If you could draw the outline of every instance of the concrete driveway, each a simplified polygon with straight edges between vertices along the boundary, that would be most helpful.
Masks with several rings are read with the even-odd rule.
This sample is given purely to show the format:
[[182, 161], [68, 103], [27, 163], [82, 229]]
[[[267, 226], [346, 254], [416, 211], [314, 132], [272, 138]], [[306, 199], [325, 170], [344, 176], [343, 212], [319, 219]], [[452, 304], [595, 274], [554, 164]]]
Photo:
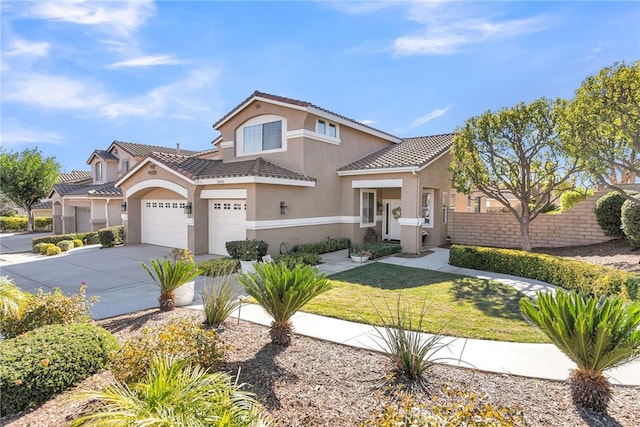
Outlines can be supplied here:
[[[97, 296], [101, 299], [94, 304], [91, 310], [94, 319], [100, 319], [158, 306], [159, 289], [150, 277], [140, 266], [140, 262], [148, 263], [151, 258], [170, 256], [170, 248], [142, 244], [138, 245], [104, 248], [93, 246], [75, 249], [66, 254], [48, 257], [26, 253], [0, 253], [0, 275], [10, 277], [23, 290], [35, 293], [40, 287], [46, 292], [57, 286], [66, 294], [76, 293], [83, 282], [87, 284], [87, 296]], [[199, 295], [204, 279], [199, 277], [196, 282], [196, 298], [193, 304], [202, 304]], [[211, 255], [205, 255], [203, 259], [210, 259]], [[200, 256], [195, 259], [200, 262]]]

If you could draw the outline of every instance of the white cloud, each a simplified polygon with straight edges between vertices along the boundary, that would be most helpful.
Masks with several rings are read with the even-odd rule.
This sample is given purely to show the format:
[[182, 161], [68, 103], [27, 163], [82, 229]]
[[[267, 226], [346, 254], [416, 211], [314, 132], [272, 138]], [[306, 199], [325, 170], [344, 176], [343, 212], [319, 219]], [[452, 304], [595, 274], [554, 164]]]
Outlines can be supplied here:
[[60, 134], [42, 129], [34, 126], [26, 127], [18, 124], [15, 118], [10, 118], [3, 122], [1, 136], [2, 134], [2, 146], [7, 147], [35, 144], [49, 144], [58, 145], [62, 142], [63, 138]]
[[102, 28], [105, 32], [118, 34], [122, 36], [127, 36], [132, 34], [152, 16], [155, 11], [155, 4], [149, 0], [112, 1], [67, 0], [58, 2], [54, 1], [35, 1], [30, 3], [24, 13], [28, 16], [35, 18], [97, 27]]
[[3, 101], [19, 103], [52, 110], [69, 110], [76, 111], [85, 116], [114, 119], [127, 116], [158, 117], [190, 117], [202, 113], [208, 113], [211, 109], [211, 102], [215, 97], [215, 82], [220, 74], [217, 69], [210, 67], [203, 67], [194, 70], [178, 81], [157, 87], [141, 95], [130, 97], [122, 97], [102, 89], [100, 84], [92, 80], [75, 80], [67, 77], [33, 73], [7, 77], [3, 87]]
[[361, 1], [363, 0], [353, 1], [333, 0], [331, 1], [323, 1], [322, 4], [350, 15], [366, 14], [369, 13], [376, 12], [383, 9], [403, 3], [399, 1]]
[[443, 115], [451, 108], [448, 106], [440, 109], [436, 109], [414, 120], [411, 124], [411, 128], [415, 128], [423, 125], [430, 121]]
[[111, 64], [108, 68], [115, 68], [138, 67], [145, 67], [161, 65], [172, 65], [181, 64], [185, 62], [175, 58], [171, 55], [148, 55], [146, 56], [141, 56], [127, 60]]
[[44, 41], [38, 42], [34, 42], [18, 38], [13, 38], [9, 43], [10, 49], [4, 52], [3, 55], [8, 57], [13, 56], [47, 56], [49, 50], [52, 44]]
[[548, 18], [540, 16], [518, 19], [501, 19], [484, 16], [487, 12], [478, 8], [474, 3], [440, 2], [414, 2], [410, 10], [409, 19], [422, 25], [422, 29], [415, 34], [409, 34], [398, 37], [392, 44], [392, 51], [398, 55], [443, 55], [456, 53], [465, 46], [488, 41], [502, 39], [540, 31], [546, 27]]

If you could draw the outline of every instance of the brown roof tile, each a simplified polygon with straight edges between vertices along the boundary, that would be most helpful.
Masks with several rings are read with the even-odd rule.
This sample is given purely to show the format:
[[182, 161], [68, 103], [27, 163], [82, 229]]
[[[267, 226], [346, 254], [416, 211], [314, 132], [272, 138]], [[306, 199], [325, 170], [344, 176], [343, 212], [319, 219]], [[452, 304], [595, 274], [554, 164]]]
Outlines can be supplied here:
[[57, 193], [64, 197], [71, 196], [80, 196], [94, 197], [115, 196], [117, 197], [122, 196], [122, 189], [114, 187], [115, 181], [103, 184], [55, 184], [53, 188]]
[[287, 179], [306, 181], [315, 181], [315, 179], [298, 173], [279, 166], [260, 158], [244, 161], [224, 163], [218, 159], [203, 159], [195, 157], [178, 156], [165, 153], [152, 153], [149, 157], [155, 159], [170, 168], [193, 180], [197, 179], [256, 176]]
[[255, 97], [260, 97], [283, 103], [308, 108], [309, 106], [329, 114], [339, 117], [345, 120], [369, 129], [373, 131], [381, 133], [395, 139], [399, 139], [399, 138], [387, 132], [369, 126], [358, 121], [336, 113], [308, 102], [286, 97], [261, 92], [256, 90], [247, 98], [226, 114], [213, 125], [213, 128], [216, 129], [218, 125], [235, 113], [237, 109]]
[[399, 144], [386, 147], [380, 150], [342, 167], [337, 171], [348, 171], [392, 168], [413, 167], [422, 167], [439, 156], [450, 148], [452, 143], [453, 134], [444, 134], [440, 135], [406, 138]]
[[111, 144], [116, 144], [134, 156], [141, 157], [149, 155], [153, 152], [157, 152], [173, 154], [177, 154], [187, 156], [195, 155], [198, 151], [189, 150], [166, 147], [162, 146], [149, 145], [120, 141], [116, 140]]
[[92, 171], [84, 171], [74, 170], [69, 173], [61, 173], [59, 176], [59, 183], [76, 183], [88, 181], [92, 180]]

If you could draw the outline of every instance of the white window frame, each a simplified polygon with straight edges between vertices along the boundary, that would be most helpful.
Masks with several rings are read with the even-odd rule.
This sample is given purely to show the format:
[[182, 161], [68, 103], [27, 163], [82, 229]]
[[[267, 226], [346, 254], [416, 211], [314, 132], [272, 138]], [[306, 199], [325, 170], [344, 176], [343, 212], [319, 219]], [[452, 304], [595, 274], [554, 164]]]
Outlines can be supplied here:
[[[424, 219], [423, 227], [428, 228], [434, 228], [434, 189], [427, 189], [423, 188], [420, 201], [421, 205], [421, 210], [423, 221]], [[429, 206], [424, 206], [425, 201], [425, 197], [426, 193], [430, 195], [429, 200]], [[429, 213], [427, 218], [427, 208]]]
[[[360, 227], [362, 228], [371, 227], [376, 225], [377, 192], [375, 189], [360, 189]], [[365, 194], [373, 195], [373, 203], [371, 209], [372, 222], [365, 222], [365, 204], [364, 202]]]
[[129, 171], [130, 165], [129, 159], [126, 159], [121, 161], [121, 172], [123, 175], [127, 172]]
[[[254, 117], [248, 120], [238, 127], [236, 131], [236, 156], [240, 157], [245, 156], [253, 156], [265, 153], [270, 153], [283, 152], [287, 150], [287, 122], [286, 118], [280, 116], [269, 114]], [[281, 124], [281, 137], [282, 139], [280, 148], [248, 152], [248, 153], [244, 151], [244, 129], [250, 126], [263, 125], [267, 123], [275, 122], [280, 120]]]
[[104, 175], [103, 166], [102, 162], [96, 162], [95, 167], [95, 180], [97, 181], [101, 181], [104, 179]]
[[443, 224], [447, 224], [448, 220], [448, 196], [447, 192], [443, 192], [442, 195], [442, 222]]
[[[331, 122], [325, 119], [317, 119], [316, 124], [316, 133], [323, 135], [329, 138], [335, 139], [339, 139], [339, 127], [337, 123]], [[331, 135], [330, 129], [334, 130], [335, 135]], [[324, 130], [321, 129], [321, 122], [324, 126]]]

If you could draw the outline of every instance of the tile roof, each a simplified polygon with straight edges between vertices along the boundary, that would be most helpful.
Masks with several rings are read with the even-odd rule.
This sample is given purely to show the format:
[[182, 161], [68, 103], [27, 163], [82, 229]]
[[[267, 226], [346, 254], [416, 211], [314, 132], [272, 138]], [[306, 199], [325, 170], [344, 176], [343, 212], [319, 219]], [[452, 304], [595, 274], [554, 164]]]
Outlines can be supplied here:
[[90, 157], [90, 160], [94, 155], [101, 158], [105, 160], [119, 160], [119, 158], [113, 154], [105, 150], [94, 150], [94, 151]]
[[198, 153], [198, 151], [179, 149], [176, 147], [173, 148], [161, 146], [149, 145], [120, 141], [116, 140], [112, 144], [116, 144], [134, 156], [139, 156], [141, 157], [146, 156], [154, 152], [166, 153], [171, 154], [177, 154], [186, 156], [190, 156], [194, 155]]
[[92, 171], [84, 171], [74, 170], [69, 173], [61, 173], [59, 176], [59, 183], [75, 183], [87, 181], [92, 181]]
[[43, 201], [36, 204], [32, 206], [32, 209], [52, 209], [52, 201], [50, 200], [46, 200], [48, 201]]
[[444, 134], [440, 135], [406, 138], [399, 144], [386, 147], [380, 150], [342, 167], [337, 171], [346, 171], [378, 169], [412, 167], [420, 167], [424, 166], [445, 152], [451, 147], [453, 134]]
[[396, 136], [384, 131], [377, 129], [358, 121], [313, 104], [309, 102], [261, 92], [256, 90], [247, 98], [226, 114], [215, 123], [212, 128], [216, 129], [218, 125], [234, 114], [238, 109], [253, 98], [258, 97], [269, 99], [278, 102], [297, 106], [307, 108], [311, 107], [353, 123], [376, 132], [383, 134], [395, 139], [401, 139]]
[[110, 182], [105, 184], [64, 184], [66, 183], [55, 184], [53, 188], [58, 194], [64, 197], [71, 196], [101, 197], [110, 196], [122, 197], [122, 190], [114, 186], [115, 182]]
[[246, 177], [255, 176], [295, 180], [306, 181], [315, 181], [315, 178], [309, 177], [276, 165], [261, 158], [250, 160], [235, 162], [224, 163], [218, 159], [203, 159], [196, 157], [179, 156], [163, 153], [153, 153], [149, 156], [172, 169], [191, 179], [225, 178], [232, 177]]

